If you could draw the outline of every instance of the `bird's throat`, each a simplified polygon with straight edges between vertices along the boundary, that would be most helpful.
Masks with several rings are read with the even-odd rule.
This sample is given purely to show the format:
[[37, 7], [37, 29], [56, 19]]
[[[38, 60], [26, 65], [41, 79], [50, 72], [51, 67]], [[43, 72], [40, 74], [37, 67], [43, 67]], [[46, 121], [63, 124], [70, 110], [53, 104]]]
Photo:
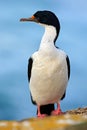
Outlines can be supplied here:
[[45, 32], [42, 38], [40, 46], [40, 49], [45, 47], [46, 48], [48, 46], [54, 46], [54, 42], [57, 34], [56, 29], [56, 28], [52, 26], [47, 26], [46, 24], [45, 28]]

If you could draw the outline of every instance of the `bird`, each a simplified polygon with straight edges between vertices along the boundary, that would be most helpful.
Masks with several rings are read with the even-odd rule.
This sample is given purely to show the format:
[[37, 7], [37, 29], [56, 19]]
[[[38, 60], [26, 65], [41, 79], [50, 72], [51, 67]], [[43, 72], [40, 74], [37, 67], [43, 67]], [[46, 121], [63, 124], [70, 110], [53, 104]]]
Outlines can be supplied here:
[[[56, 46], [56, 41], [59, 35], [60, 29], [60, 23], [58, 17], [52, 11], [44, 10], [40, 10], [42, 11], [38, 11], [31, 16], [32, 17], [25, 18], [21, 18], [20, 21], [23, 22], [34, 22], [44, 27], [45, 29], [44, 33], [41, 40], [40, 45], [37, 51], [33, 53], [30, 57], [28, 61], [28, 76], [29, 86], [31, 97], [32, 102], [37, 105], [37, 117], [45, 117], [49, 115], [58, 115], [63, 113], [60, 106], [60, 101], [64, 98], [66, 94], [66, 90], [70, 76], [70, 63], [69, 56], [63, 50]], [[57, 108], [55, 110], [55, 104], [57, 104]]]

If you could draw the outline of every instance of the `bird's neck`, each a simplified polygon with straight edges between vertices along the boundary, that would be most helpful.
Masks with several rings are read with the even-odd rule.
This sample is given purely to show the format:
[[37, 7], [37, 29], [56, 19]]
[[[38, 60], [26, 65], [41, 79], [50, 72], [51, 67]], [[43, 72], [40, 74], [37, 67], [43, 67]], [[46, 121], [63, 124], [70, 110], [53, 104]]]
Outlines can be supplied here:
[[52, 26], [47, 26], [46, 24], [45, 28], [45, 32], [42, 38], [40, 46], [40, 49], [48, 49], [48, 47], [49, 47], [52, 46], [50, 47], [54, 46], [54, 42], [57, 35], [56, 28]]

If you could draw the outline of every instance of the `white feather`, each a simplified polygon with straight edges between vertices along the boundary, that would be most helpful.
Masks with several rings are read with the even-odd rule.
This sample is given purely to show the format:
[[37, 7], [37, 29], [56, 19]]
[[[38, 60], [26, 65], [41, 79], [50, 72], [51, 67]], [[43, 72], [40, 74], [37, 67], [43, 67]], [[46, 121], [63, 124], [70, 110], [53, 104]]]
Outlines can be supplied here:
[[60, 100], [64, 93], [65, 92], [68, 80], [67, 66], [66, 59], [66, 54], [62, 50], [58, 49], [55, 47], [53, 42], [56, 36], [56, 31], [55, 27], [51, 26], [46, 26], [45, 24], [45, 33], [42, 39], [39, 50], [32, 55], [33, 60], [33, 64], [31, 74], [30, 85], [30, 89], [34, 102], [35, 100], [38, 105], [43, 105], [51, 103], [58, 103], [59, 99]]

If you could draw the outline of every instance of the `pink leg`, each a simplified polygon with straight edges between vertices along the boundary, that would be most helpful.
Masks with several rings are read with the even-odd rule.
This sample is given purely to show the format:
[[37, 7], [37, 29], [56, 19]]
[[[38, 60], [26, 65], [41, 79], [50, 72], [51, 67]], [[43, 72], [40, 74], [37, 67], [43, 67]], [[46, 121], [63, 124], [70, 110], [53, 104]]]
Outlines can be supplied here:
[[59, 115], [64, 113], [62, 112], [60, 107], [60, 103], [57, 104], [57, 109], [53, 111], [52, 111], [51, 115]]
[[48, 115], [44, 114], [41, 114], [40, 111], [40, 107], [41, 106], [37, 105], [38, 112], [37, 117], [42, 118], [46, 117]]

